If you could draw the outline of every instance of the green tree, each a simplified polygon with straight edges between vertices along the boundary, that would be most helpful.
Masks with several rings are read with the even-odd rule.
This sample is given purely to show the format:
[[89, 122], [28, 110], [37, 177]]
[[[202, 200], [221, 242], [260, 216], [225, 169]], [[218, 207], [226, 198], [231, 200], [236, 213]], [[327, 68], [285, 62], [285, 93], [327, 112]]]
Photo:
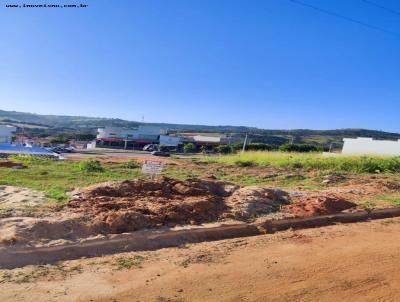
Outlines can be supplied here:
[[191, 153], [196, 151], [196, 146], [192, 143], [187, 143], [189, 144], [185, 144], [184, 147], [184, 152], [187, 153]]
[[223, 154], [227, 154], [232, 152], [232, 150], [231, 146], [227, 145], [220, 145], [216, 147], [215, 150], [219, 153]]
[[276, 149], [276, 147], [272, 145], [264, 143], [251, 143], [246, 146], [246, 150], [251, 151], [271, 151], [275, 149]]
[[324, 151], [324, 147], [323, 146], [308, 144], [284, 144], [279, 147], [279, 150], [285, 152], [320, 152]]

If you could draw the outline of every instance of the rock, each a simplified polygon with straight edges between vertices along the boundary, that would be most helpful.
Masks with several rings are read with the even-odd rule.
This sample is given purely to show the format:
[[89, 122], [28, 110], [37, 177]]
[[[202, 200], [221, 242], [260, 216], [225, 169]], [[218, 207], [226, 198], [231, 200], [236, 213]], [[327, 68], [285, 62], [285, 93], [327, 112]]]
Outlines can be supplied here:
[[253, 218], [262, 214], [268, 214], [279, 210], [281, 206], [289, 203], [288, 193], [278, 189], [265, 188], [252, 186], [253, 187], [247, 187], [237, 190], [227, 199], [226, 204], [231, 208], [231, 212], [234, 217], [245, 219]]

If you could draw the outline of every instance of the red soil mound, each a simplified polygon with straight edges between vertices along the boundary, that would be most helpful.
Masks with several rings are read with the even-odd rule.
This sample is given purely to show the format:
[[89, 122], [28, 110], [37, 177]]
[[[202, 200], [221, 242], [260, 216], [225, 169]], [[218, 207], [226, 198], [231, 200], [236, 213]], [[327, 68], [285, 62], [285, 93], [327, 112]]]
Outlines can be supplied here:
[[97, 186], [89, 188], [69, 203], [68, 207], [73, 211], [82, 213], [93, 219], [93, 224], [105, 231], [123, 232], [164, 225], [172, 226], [178, 224], [194, 224], [216, 220], [226, 208], [224, 199], [236, 187], [230, 184], [209, 179], [191, 179], [183, 181], [162, 177], [158, 180], [154, 181], [136, 180]]
[[285, 211], [290, 213], [297, 217], [304, 217], [322, 215], [332, 214], [340, 212], [344, 210], [352, 208], [357, 206], [356, 204], [343, 199], [332, 196], [331, 197], [325, 196], [309, 196], [301, 199], [297, 202], [293, 204], [289, 205], [285, 207]]

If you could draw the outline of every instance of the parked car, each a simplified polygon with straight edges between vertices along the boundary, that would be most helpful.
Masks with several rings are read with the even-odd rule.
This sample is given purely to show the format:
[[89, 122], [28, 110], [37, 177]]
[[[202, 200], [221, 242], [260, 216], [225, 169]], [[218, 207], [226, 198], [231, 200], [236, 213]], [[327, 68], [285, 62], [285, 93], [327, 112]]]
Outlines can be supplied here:
[[145, 151], [150, 151], [148, 152], [155, 151], [159, 148], [156, 147], [158, 146], [154, 144], [148, 144], [144, 146], [142, 150]]
[[169, 152], [159, 151], [155, 151], [151, 152], [151, 155], [156, 156], [170, 157], [170, 153]]
[[71, 147], [52, 147], [54, 148], [50, 148], [49, 150], [58, 154], [63, 153], [69, 153], [73, 151], [73, 148]]

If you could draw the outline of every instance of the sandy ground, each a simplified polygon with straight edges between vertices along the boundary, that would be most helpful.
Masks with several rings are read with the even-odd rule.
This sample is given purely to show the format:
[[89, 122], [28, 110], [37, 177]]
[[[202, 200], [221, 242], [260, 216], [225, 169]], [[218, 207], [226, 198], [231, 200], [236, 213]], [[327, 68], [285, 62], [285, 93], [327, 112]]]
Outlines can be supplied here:
[[400, 272], [398, 268], [400, 261], [400, 218], [361, 223], [335, 226], [297, 231], [288, 231], [269, 235], [195, 244], [149, 252], [128, 253], [81, 260], [67, 261], [57, 266], [29, 267], [18, 269], [0, 271], [0, 301], [177, 301], [400, 301]]
[[4, 217], [15, 216], [24, 216], [30, 213], [30, 212], [46, 203], [47, 199], [44, 193], [30, 189], [12, 186], [6, 186], [2, 185], [0, 188], [0, 219]]
[[46, 200], [43, 192], [36, 191], [25, 188], [18, 187], [12, 186], [0, 186], [0, 207], [7, 207], [18, 208], [26, 206], [34, 206], [43, 204]]

